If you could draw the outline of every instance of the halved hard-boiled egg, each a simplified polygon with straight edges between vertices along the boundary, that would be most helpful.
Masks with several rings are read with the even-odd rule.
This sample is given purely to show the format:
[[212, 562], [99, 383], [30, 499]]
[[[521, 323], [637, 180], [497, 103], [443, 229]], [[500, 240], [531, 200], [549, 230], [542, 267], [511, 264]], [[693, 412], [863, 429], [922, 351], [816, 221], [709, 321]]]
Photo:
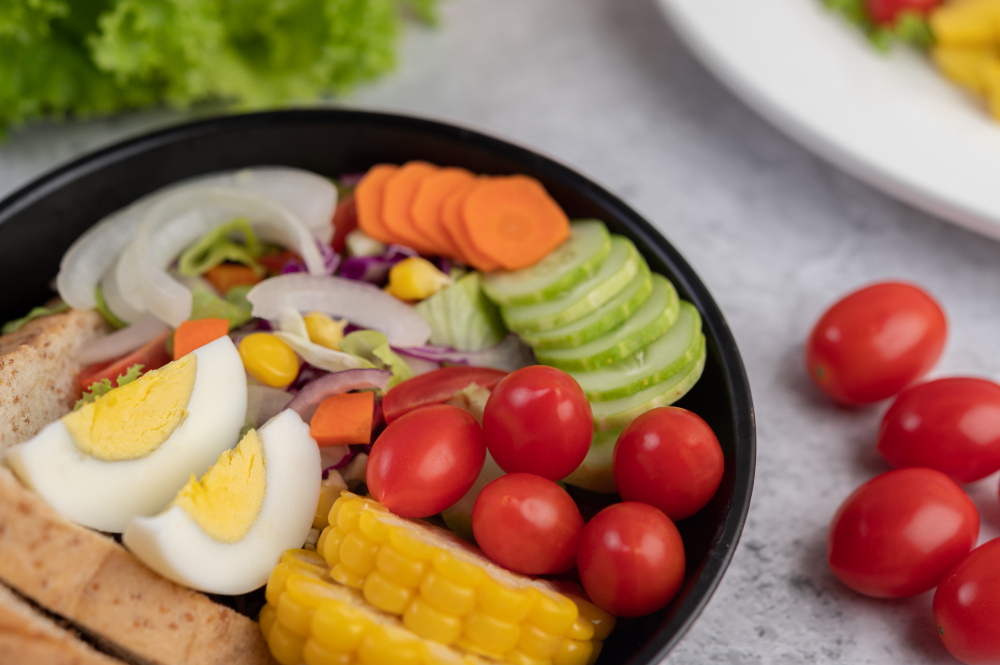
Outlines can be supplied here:
[[153, 370], [44, 428], [32, 439], [7, 451], [6, 462], [23, 481], [66, 517], [85, 526], [106, 532], [121, 533], [134, 516], [154, 515], [163, 509], [192, 474], [202, 474], [222, 452], [233, 446], [244, 423], [247, 404], [246, 376], [239, 354], [229, 337], [222, 337], [157, 370]]
[[322, 470], [318, 446], [310, 434], [309, 428], [294, 411], [284, 410], [256, 431], [251, 429], [233, 451], [225, 452], [199, 481], [193, 477], [178, 493], [171, 507], [155, 517], [138, 517], [131, 521], [124, 533], [123, 542], [141, 561], [162, 575], [181, 584], [206, 592], [233, 595], [246, 593], [264, 585], [284, 551], [302, 546], [311, 528], [319, 497]]

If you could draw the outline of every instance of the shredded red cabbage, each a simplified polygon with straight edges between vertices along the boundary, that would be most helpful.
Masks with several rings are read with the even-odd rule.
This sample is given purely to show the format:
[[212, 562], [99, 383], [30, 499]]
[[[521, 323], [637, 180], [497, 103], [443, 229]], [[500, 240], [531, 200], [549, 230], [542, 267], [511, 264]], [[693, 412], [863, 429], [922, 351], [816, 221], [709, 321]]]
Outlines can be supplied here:
[[394, 265], [407, 258], [417, 256], [417, 252], [407, 247], [393, 244], [389, 246], [383, 254], [370, 257], [349, 257], [340, 264], [339, 277], [356, 281], [362, 281], [382, 286], [387, 280], [389, 271]]

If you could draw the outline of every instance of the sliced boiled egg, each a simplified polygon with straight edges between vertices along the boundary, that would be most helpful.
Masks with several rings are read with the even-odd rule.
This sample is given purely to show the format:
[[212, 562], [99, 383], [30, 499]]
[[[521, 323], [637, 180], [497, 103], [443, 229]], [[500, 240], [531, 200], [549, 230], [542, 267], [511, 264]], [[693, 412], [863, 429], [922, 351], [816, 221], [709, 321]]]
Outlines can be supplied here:
[[203, 474], [222, 452], [233, 446], [244, 423], [247, 404], [246, 376], [239, 354], [229, 337], [220, 338], [161, 368], [149, 372], [44, 428], [32, 439], [8, 450], [5, 461], [24, 483], [36, 491], [61, 514], [82, 525], [106, 532], [120, 533], [135, 515], [153, 515], [163, 510], [192, 474]]
[[149, 567], [173, 581], [205, 592], [232, 595], [246, 593], [264, 585], [284, 551], [301, 547], [311, 530], [319, 498], [322, 471], [318, 446], [310, 435], [309, 428], [294, 411], [284, 410], [257, 431], [251, 430], [232, 451], [224, 453], [199, 481], [193, 477], [178, 493], [172, 505], [164, 512], [153, 517], [138, 517], [130, 522], [123, 536], [123, 543]]

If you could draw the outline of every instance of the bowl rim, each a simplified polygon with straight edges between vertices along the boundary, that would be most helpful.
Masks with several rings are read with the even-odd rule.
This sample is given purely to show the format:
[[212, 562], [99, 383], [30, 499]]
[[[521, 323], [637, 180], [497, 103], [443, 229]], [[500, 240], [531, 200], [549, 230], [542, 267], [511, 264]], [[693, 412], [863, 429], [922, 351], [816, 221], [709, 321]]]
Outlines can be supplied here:
[[756, 451], [755, 417], [748, 377], [732, 331], [706, 286], [676, 248], [642, 216], [614, 194], [581, 173], [538, 151], [458, 124], [411, 115], [365, 110], [317, 108], [282, 110], [214, 116], [176, 124], [128, 138], [90, 152], [43, 173], [0, 200], [0, 224], [28, 206], [81, 177], [147, 151], [217, 133], [256, 129], [285, 124], [335, 122], [374, 123], [470, 143], [484, 150], [520, 162], [524, 162], [585, 195], [626, 221], [646, 252], [656, 254], [676, 271], [676, 278], [703, 315], [703, 322], [716, 344], [730, 402], [733, 406], [734, 464], [734, 494], [725, 507], [725, 516], [710, 545], [708, 556], [694, 584], [668, 623], [658, 629], [644, 649], [634, 655], [631, 662], [655, 663], [663, 659], [680, 640], [704, 610], [721, 581], [736, 550], [750, 506], [755, 473]]

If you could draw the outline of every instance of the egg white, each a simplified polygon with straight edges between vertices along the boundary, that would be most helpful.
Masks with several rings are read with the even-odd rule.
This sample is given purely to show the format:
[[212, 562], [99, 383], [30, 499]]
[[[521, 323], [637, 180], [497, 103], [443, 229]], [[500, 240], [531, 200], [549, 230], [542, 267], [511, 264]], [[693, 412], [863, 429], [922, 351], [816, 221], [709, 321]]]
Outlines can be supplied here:
[[232, 595], [247, 593], [264, 585], [285, 550], [301, 547], [309, 534], [319, 498], [322, 471], [318, 446], [310, 434], [309, 428], [294, 411], [284, 410], [258, 430], [264, 457], [266, 488], [262, 507], [248, 533], [236, 543], [220, 542], [208, 536], [180, 506], [173, 506], [155, 517], [137, 517], [130, 522], [123, 536], [123, 543], [145, 564], [168, 579], [205, 592]]
[[97, 530], [114, 533], [122, 532], [133, 517], [156, 514], [167, 505], [192, 474], [200, 476], [214, 463], [222, 452], [235, 445], [245, 420], [247, 401], [246, 375], [238, 352], [229, 337], [222, 337], [194, 351], [197, 358], [196, 375], [185, 418], [160, 447], [145, 457], [131, 460], [107, 461], [92, 457], [80, 451], [61, 420], [50, 424], [32, 439], [9, 450], [5, 460], [23, 482], [37, 492], [58, 511], [72, 521]]

